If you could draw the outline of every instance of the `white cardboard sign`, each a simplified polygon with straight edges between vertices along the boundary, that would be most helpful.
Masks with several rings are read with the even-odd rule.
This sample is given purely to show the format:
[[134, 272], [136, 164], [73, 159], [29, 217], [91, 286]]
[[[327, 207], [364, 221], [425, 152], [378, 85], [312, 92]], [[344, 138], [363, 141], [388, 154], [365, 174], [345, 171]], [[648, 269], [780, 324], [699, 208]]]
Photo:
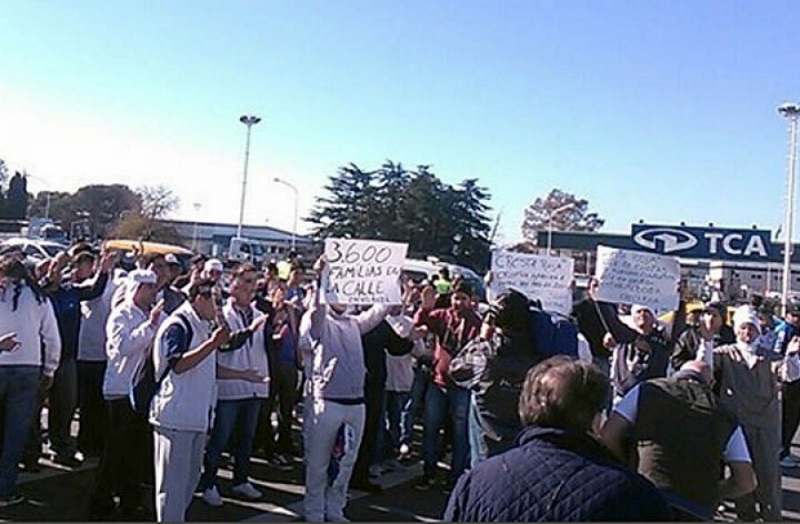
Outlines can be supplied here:
[[598, 280], [598, 287], [595, 294], [597, 300], [613, 303], [632, 304], [642, 304], [659, 311], [677, 310], [679, 299], [678, 287], [680, 280], [680, 267], [678, 258], [651, 253], [598, 246], [597, 257], [596, 276]]
[[367, 305], [372, 304], [400, 304], [403, 299], [399, 279], [407, 250], [407, 244], [382, 241], [347, 239], [326, 239], [324, 249], [326, 268], [322, 277], [325, 302], [335, 304]]
[[572, 305], [572, 295], [571, 286], [573, 278], [574, 260], [570, 258], [527, 254], [501, 250], [493, 250], [491, 263], [492, 279], [490, 286], [495, 295], [512, 288], [524, 293], [528, 298], [540, 300], [544, 309], [550, 311], [555, 311], [566, 315], [570, 313]]

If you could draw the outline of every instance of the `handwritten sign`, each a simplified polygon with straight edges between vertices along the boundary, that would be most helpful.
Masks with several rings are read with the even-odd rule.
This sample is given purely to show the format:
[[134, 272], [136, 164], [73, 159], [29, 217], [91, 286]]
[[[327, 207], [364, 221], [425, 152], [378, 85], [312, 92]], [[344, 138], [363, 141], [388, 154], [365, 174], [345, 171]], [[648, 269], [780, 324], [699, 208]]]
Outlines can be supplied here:
[[528, 298], [540, 300], [545, 310], [554, 311], [569, 315], [572, 305], [571, 285], [573, 278], [574, 261], [570, 258], [553, 257], [518, 253], [496, 249], [492, 254], [491, 268], [492, 272], [492, 281], [490, 286], [494, 294], [498, 294], [508, 289], [512, 288], [525, 294]]
[[345, 239], [326, 239], [324, 249], [327, 264], [322, 280], [325, 302], [333, 304], [343, 304], [362, 305], [378, 303], [383, 304], [400, 304], [402, 300], [402, 291], [400, 287], [399, 279], [407, 250], [407, 244], [381, 241]]
[[614, 303], [635, 304], [642, 304], [659, 311], [676, 310], [679, 302], [678, 286], [680, 279], [679, 262], [677, 258], [657, 254], [598, 246], [596, 275], [599, 283], [596, 293], [597, 300]]

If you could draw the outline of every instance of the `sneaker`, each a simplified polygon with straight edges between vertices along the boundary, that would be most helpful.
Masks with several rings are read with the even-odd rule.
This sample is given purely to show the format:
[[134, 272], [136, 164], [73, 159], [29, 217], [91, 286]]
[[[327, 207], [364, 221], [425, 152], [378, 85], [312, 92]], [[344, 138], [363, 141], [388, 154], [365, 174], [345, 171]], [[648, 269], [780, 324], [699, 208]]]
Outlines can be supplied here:
[[20, 504], [24, 502], [26, 498], [21, 495], [16, 493], [13, 493], [5, 496], [0, 497], [0, 508], [8, 507]]
[[789, 454], [781, 459], [779, 463], [781, 467], [788, 468], [795, 468], [800, 466], [800, 462], [794, 457]]
[[399, 457], [401, 460], [406, 457], [410, 456], [411, 452], [409, 445], [404, 443], [400, 445], [399, 452]]
[[256, 500], [261, 498], [264, 495], [249, 482], [247, 482], [233, 487], [230, 489], [234, 493], [246, 499], [252, 500]]
[[432, 476], [424, 475], [414, 484], [414, 489], [418, 491], [429, 491], [435, 486], [435, 480]]
[[78, 468], [83, 464], [83, 460], [76, 455], [54, 455], [52, 459], [53, 463], [61, 465], [70, 468]]
[[223, 501], [220, 495], [216, 486], [208, 488], [203, 492], [202, 498], [205, 503], [213, 507], [220, 507], [223, 505]]

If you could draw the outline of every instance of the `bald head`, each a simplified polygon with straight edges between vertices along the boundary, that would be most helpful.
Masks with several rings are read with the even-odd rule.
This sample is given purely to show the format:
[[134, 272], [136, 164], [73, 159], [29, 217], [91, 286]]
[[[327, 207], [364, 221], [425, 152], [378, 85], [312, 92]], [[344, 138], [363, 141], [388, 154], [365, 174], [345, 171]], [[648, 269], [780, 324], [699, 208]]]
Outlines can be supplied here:
[[694, 361], [689, 361], [683, 364], [680, 369], [682, 371], [688, 371], [693, 372], [701, 376], [707, 382], [705, 383], [710, 383], [713, 378], [713, 373], [711, 368], [706, 362], [702, 361], [692, 360]]

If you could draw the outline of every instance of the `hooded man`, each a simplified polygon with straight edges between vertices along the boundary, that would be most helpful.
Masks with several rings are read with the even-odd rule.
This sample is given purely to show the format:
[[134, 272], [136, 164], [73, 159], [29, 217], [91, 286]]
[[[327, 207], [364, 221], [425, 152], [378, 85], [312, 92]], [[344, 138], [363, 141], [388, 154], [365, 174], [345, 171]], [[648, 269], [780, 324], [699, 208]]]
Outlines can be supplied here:
[[[738, 520], [754, 521], [759, 515], [766, 521], [781, 520], [781, 488], [778, 458], [781, 438], [781, 415], [777, 376], [773, 371], [772, 364], [773, 354], [758, 346], [760, 327], [759, 317], [745, 306], [734, 314], [734, 329], [738, 340], [734, 344], [724, 345], [714, 350], [714, 370], [721, 407], [733, 413], [743, 428], [755, 469], [758, 485], [754, 492], [736, 499], [736, 511]], [[797, 371], [797, 353], [800, 349], [800, 338], [795, 338], [790, 342], [783, 365], [793, 373]]]

